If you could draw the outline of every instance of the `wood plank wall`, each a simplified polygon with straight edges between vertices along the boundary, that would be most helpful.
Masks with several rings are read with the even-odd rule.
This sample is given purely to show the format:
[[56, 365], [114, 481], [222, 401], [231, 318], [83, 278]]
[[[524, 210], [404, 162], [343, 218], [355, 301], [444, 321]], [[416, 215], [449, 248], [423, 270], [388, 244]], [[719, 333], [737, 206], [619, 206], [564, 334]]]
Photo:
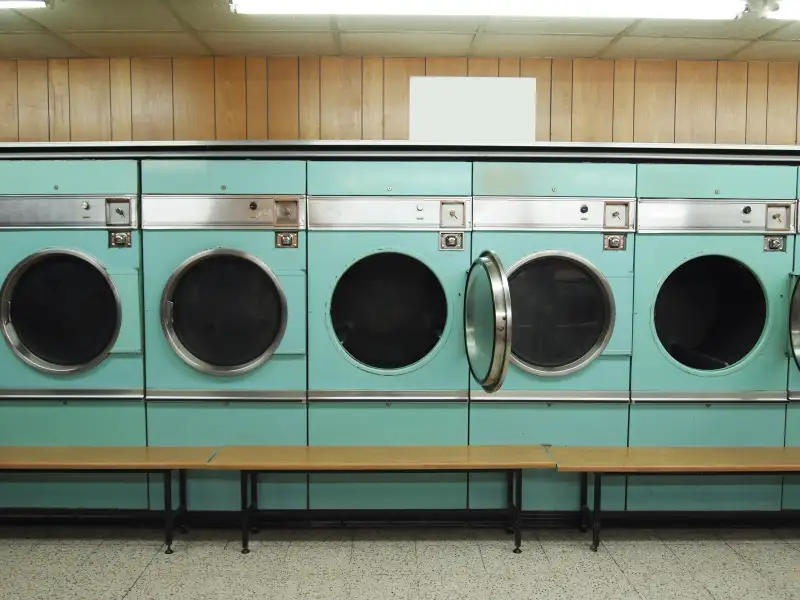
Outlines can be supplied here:
[[798, 63], [658, 61], [642, 60], [435, 58], [323, 57], [220, 57], [216, 58], [136, 58], [0, 61], [0, 141], [24, 141], [314, 139], [406, 139], [408, 132], [409, 77], [425, 75], [537, 77], [537, 136], [538, 140], [579, 141], [795, 144], [798, 140]]

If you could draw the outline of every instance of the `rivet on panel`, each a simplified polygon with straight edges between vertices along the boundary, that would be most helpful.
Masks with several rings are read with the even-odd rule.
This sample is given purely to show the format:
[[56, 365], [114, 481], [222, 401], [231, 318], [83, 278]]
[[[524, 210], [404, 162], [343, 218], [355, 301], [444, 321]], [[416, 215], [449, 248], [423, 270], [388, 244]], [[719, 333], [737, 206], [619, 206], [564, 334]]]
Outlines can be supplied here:
[[720, 194], [720, 190], [719, 189], [715, 189], [714, 191], [715, 195], [719, 195]]
[[394, 189], [390, 186], [387, 186], [387, 191], [391, 191]]
[[226, 191], [227, 190], [227, 186], [226, 185], [222, 185], [221, 188], [222, 191]]
[[557, 188], [556, 187], [552, 187], [551, 190], [554, 194], [555, 193], [557, 192]]
[[59, 188], [59, 186], [58, 185], [54, 185], [53, 188], [54, 190], [58, 190]]

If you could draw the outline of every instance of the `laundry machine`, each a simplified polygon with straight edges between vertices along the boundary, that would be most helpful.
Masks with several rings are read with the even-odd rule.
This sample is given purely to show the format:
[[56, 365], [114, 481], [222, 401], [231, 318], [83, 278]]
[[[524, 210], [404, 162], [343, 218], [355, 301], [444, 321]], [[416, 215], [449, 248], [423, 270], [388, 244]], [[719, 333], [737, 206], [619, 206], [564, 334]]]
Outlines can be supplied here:
[[[468, 441], [468, 384], [471, 374], [490, 390], [500, 386], [508, 361], [508, 289], [502, 266], [494, 254], [486, 252], [473, 261], [470, 252], [472, 165], [467, 162], [315, 161], [308, 164], [309, 291], [309, 444], [314, 446], [359, 445], [466, 445]], [[312, 509], [453, 509], [467, 506], [466, 475], [365, 475], [312, 475], [309, 492]]]
[[[0, 444], [10, 446], [145, 446], [146, 440], [140, 306], [140, 235], [137, 229], [138, 178], [136, 161], [69, 160], [65, 161], [0, 161], [0, 352]], [[70, 475], [4, 474], [0, 480], [0, 502], [4, 506], [31, 508], [147, 508], [146, 478], [142, 475]]]
[[[638, 167], [638, 199], [630, 433], [629, 446], [783, 446], [786, 422], [787, 326], [789, 311], [789, 278], [794, 258], [797, 168], [785, 166], [643, 164]], [[628, 481], [628, 510], [779, 510], [781, 505], [781, 477], [714, 477], [706, 480], [673, 478], [630, 477]]]
[[[478, 386], [471, 385], [470, 445], [537, 444], [604, 446], [627, 446], [632, 325], [636, 167], [629, 164], [572, 163], [478, 162], [473, 167], [473, 251], [486, 247], [497, 253], [505, 266], [512, 300], [511, 365], [502, 389], [489, 395]], [[579, 481], [575, 476], [553, 473], [525, 474], [523, 505], [526, 509], [557, 510], [578, 509]], [[504, 505], [504, 479], [488, 474], [470, 474], [470, 507], [475, 508], [498, 508]], [[617, 509], [624, 509], [624, 477], [610, 481], [604, 490], [604, 504]]]
[[[306, 445], [306, 286], [305, 163], [301, 161], [268, 161], [148, 160], [142, 162], [142, 207], [146, 364], [146, 400], [149, 444], [156, 446]], [[188, 501], [198, 511], [235, 510], [240, 506], [238, 479], [235, 475], [191, 473], [188, 480]], [[259, 499], [263, 508], [305, 508], [307, 487], [305, 475], [265, 478]], [[162, 493], [155, 480], [150, 488], [153, 499]]]

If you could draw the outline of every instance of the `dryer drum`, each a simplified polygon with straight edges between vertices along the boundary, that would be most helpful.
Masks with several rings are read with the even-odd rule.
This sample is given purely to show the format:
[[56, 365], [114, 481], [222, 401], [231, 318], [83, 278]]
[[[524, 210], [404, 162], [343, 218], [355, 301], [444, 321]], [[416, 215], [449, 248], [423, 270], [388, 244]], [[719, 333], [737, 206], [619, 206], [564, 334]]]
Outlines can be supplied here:
[[70, 373], [86, 370], [99, 364], [113, 348], [121, 325], [121, 308], [116, 289], [103, 267], [89, 256], [70, 250], [45, 250], [29, 257], [16, 266], [4, 284], [2, 292], [3, 320], [3, 334], [14, 350], [25, 362], [45, 372]]
[[725, 256], [708, 255], [689, 260], [677, 268], [666, 278], [657, 295], [654, 310], [654, 320], [657, 335], [664, 348], [675, 360], [689, 368], [709, 371], [727, 368], [739, 362], [751, 352], [761, 338], [766, 322], [767, 310], [765, 294], [755, 274], [743, 263]]
[[608, 281], [589, 263], [576, 255], [548, 251], [533, 255], [511, 267], [508, 277], [513, 315], [512, 334], [512, 362], [524, 370], [542, 376], [566, 375], [584, 367], [600, 354], [609, 341], [614, 326], [614, 300]]
[[384, 252], [363, 258], [350, 267], [337, 282], [333, 293], [330, 315], [335, 334], [345, 350], [353, 359], [367, 366], [382, 369], [396, 369], [409, 366], [421, 360], [432, 351], [442, 337], [447, 320], [447, 302], [444, 289], [434, 273], [419, 260], [400, 253]]
[[181, 266], [167, 285], [164, 294], [171, 307], [168, 335], [179, 354], [193, 366], [200, 370], [218, 374], [235, 370], [240, 373], [262, 364], [272, 355], [284, 333], [286, 324], [286, 300], [277, 280], [267, 267], [252, 257], [240, 252], [218, 249], [194, 256]]

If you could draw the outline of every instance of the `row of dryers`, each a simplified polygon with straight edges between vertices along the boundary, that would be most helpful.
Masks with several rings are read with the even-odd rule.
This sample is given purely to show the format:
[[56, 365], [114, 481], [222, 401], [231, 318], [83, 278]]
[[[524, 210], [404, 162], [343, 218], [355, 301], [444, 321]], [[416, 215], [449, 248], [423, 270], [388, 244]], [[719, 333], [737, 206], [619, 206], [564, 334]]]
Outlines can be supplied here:
[[[0, 443], [26, 445], [438, 445], [539, 443], [586, 445], [779, 445], [800, 443], [800, 407], [787, 406], [787, 390], [800, 389], [800, 373], [789, 360], [799, 346], [800, 314], [788, 319], [795, 294], [793, 279], [798, 172], [795, 167], [660, 164], [280, 161], [276, 160], [107, 160], [0, 162], [0, 327], [7, 343], [0, 349]], [[269, 508], [501, 508], [505, 482], [491, 476], [419, 476], [299, 477], [266, 478], [260, 499]], [[704, 494], [676, 480], [633, 478], [608, 485], [606, 507], [635, 509], [777, 509], [800, 503], [798, 489], [775, 478], [716, 478]], [[84, 478], [65, 486], [22, 477], [5, 483], [2, 502], [9, 505], [138, 508], [148, 505], [146, 481], [125, 476], [110, 485]], [[538, 474], [526, 485], [526, 509], [574, 509], [578, 490], [569, 478]], [[198, 510], [237, 507], [237, 484], [208, 476], [192, 478], [189, 502]]]

